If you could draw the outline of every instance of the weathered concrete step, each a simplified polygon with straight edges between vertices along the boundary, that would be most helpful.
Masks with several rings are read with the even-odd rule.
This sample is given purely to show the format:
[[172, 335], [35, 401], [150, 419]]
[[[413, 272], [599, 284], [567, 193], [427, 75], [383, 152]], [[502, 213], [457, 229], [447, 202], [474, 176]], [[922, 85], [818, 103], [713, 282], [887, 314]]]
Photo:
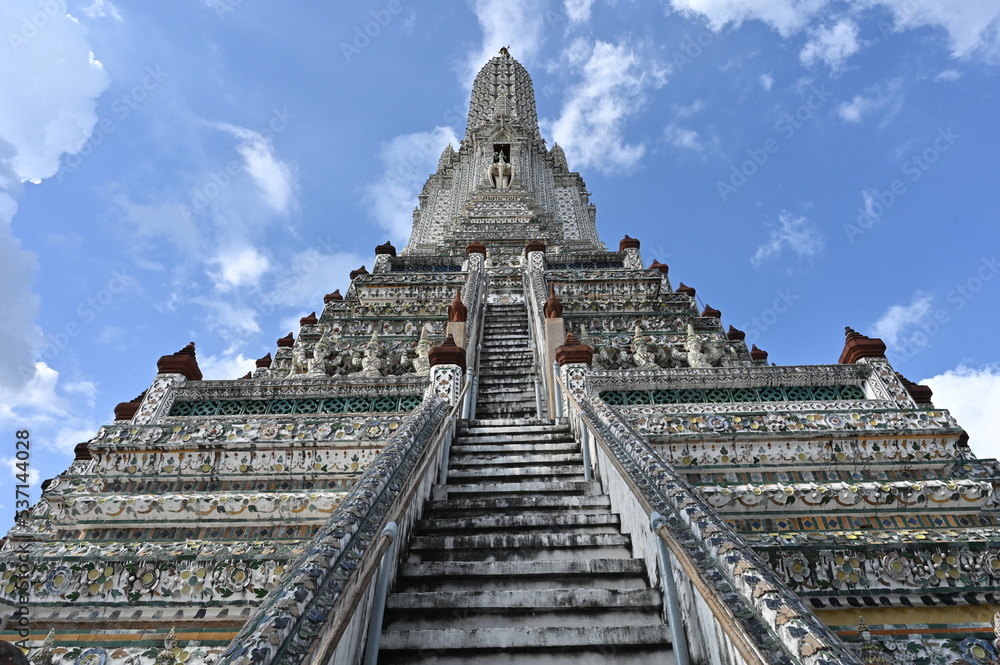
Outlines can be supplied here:
[[530, 454], [510, 454], [506, 451], [502, 454], [485, 455], [479, 454], [465, 453], [464, 448], [456, 453], [455, 448], [451, 450], [450, 467], [485, 467], [506, 466], [523, 468], [527, 465], [544, 464], [582, 464], [582, 453]]
[[596, 495], [601, 493], [599, 483], [579, 481], [567, 481], [563, 482], [522, 482], [440, 485], [434, 487], [431, 494], [435, 500], [459, 497], [465, 495], [487, 494], [498, 495], [515, 495], [527, 493], [536, 494], [565, 494], [578, 495], [585, 494]]
[[415, 553], [425, 549], [435, 551], [473, 549], [504, 550], [552, 550], [558, 548], [627, 547], [630, 543], [629, 537], [619, 533], [593, 533], [582, 531], [571, 533], [490, 533], [452, 536], [448, 535], [417, 535], [412, 538], [410, 544], [410, 552]]
[[543, 611], [553, 611], [563, 609], [600, 608], [653, 608], [663, 603], [659, 592], [651, 589], [625, 590], [594, 588], [573, 589], [435, 592], [392, 593], [387, 599], [387, 607], [394, 609], [450, 609], [454, 608], [487, 609], [498, 611], [513, 609]]
[[[592, 646], [569, 649], [534, 651], [495, 651], [491, 650], [471, 651], [422, 651], [416, 650], [380, 651], [378, 665], [610, 665], [677, 665], [669, 646], [653, 645], [633, 645], [625, 647]], [[614, 654], [614, 660], [609, 660], [609, 654]]]
[[477, 445], [473, 444], [453, 444], [451, 451], [452, 457], [463, 459], [467, 456], [488, 456], [492, 454], [505, 455], [534, 454], [542, 455], [571, 454], [581, 449], [575, 442], [571, 440], [563, 443], [547, 443], [541, 444], [520, 442], [507, 444], [501, 443]]
[[429, 577], [477, 577], [536, 578], [551, 579], [569, 576], [592, 575], [641, 575], [645, 573], [645, 566], [642, 559], [570, 559], [536, 562], [521, 562], [517, 561], [505, 562], [431, 562], [402, 564], [401, 575], [408, 578]]
[[427, 533], [451, 530], [504, 529], [521, 529], [525, 530], [539, 528], [557, 529], [561, 527], [586, 527], [595, 528], [611, 526], [617, 530], [620, 524], [619, 516], [609, 513], [602, 514], [542, 514], [496, 515], [427, 519], [419, 520], [416, 525], [416, 533]]
[[[547, 649], [578, 648], [592, 646], [617, 648], [629, 645], [669, 645], [669, 632], [666, 626], [655, 626], [585, 627], [559, 627], [527, 626], [515, 628], [486, 628], [469, 631], [458, 629], [384, 631], [381, 646], [383, 651], [408, 649], [421, 650], [470, 650]], [[605, 653], [605, 662], [611, 662]]]
[[610, 497], [603, 495], [584, 496], [562, 495], [515, 495], [511, 496], [481, 497], [470, 496], [448, 500], [432, 501], [426, 503], [424, 517], [441, 516], [466, 516], [469, 512], [481, 510], [486, 514], [494, 514], [504, 511], [516, 511], [522, 514], [530, 511], [544, 513], [553, 511], [566, 513], [577, 512], [593, 513], [602, 510], [610, 510]]
[[512, 428], [509, 433], [496, 434], [478, 433], [469, 437], [467, 429], [460, 429], [453, 445], [482, 445], [500, 443], [561, 443], [573, 440], [570, 432], [549, 432], [517, 431]]
[[535, 395], [533, 390], [529, 391], [522, 387], [511, 388], [502, 386], [493, 387], [480, 385], [479, 406], [495, 406], [512, 402], [530, 402], [533, 404], [535, 400]]
[[449, 468], [448, 474], [449, 482], [471, 479], [481, 482], [502, 482], [507, 479], [525, 482], [527, 477], [543, 477], [555, 479], [555, 477], [574, 476], [583, 476], [583, 470], [581, 466], [573, 465], [553, 465], [551, 466], [498, 467]]
[[545, 419], [535, 418], [519, 420], [499, 419], [490, 419], [474, 418], [467, 421], [465, 429], [491, 428], [504, 427], [517, 427], [526, 429], [540, 426], [547, 427], [567, 427], [564, 425], [554, 425], [550, 419]]
[[505, 432], [511, 429], [515, 429], [521, 432], [542, 432], [546, 433], [565, 432], [571, 431], [568, 425], [556, 424], [550, 422], [518, 425], [495, 425], [491, 422], [481, 423], [474, 421], [470, 421], [469, 425], [461, 428], [462, 432], [469, 435], [486, 434], [491, 434]]

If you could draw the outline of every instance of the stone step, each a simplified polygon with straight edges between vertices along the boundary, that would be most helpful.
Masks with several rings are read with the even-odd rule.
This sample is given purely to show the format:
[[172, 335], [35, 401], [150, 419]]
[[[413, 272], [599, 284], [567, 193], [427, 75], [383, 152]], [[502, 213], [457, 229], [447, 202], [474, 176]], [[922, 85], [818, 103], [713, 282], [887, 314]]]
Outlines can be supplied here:
[[463, 497], [467, 495], [507, 495], [524, 493], [541, 494], [596, 494], [600, 492], [599, 484], [594, 481], [556, 481], [552, 482], [517, 482], [437, 485], [431, 490], [436, 501], [440, 495], [441, 499]]
[[555, 512], [564, 514], [575, 513], [593, 513], [610, 510], [610, 498], [603, 495], [584, 496], [576, 495], [531, 495], [483, 496], [467, 495], [463, 497], [429, 501], [425, 506], [424, 518], [465, 517], [476, 511], [483, 511], [483, 514], [495, 514], [506, 511], [515, 511], [525, 514], [537, 513], [544, 514]]
[[502, 428], [515, 427], [524, 429], [526, 431], [533, 431], [537, 427], [544, 427], [551, 428], [555, 431], [564, 431], [568, 429], [568, 425], [561, 423], [556, 423], [550, 419], [534, 419], [527, 421], [506, 421], [500, 422], [495, 420], [483, 419], [472, 419], [468, 421], [463, 429], [468, 430], [472, 430], [482, 428]]
[[466, 531], [490, 529], [497, 530], [510, 530], [515, 529], [523, 532], [534, 529], [551, 529], [587, 527], [603, 531], [603, 527], [613, 527], [617, 533], [621, 521], [617, 516], [609, 512], [594, 514], [531, 514], [495, 515], [423, 519], [418, 521], [415, 528], [416, 533], [426, 534], [444, 531]]
[[491, 578], [502, 578], [521, 581], [533, 579], [555, 582], [564, 579], [574, 582], [585, 576], [601, 575], [645, 576], [646, 570], [642, 559], [568, 559], [536, 562], [511, 561], [461, 562], [457, 561], [412, 563], [402, 564], [401, 577], [409, 579], [424, 578], [448, 578], [458, 581], [471, 579], [481, 581]]
[[[669, 632], [666, 626], [647, 626], [593, 627], [557, 627], [531, 626], [481, 629], [470, 631], [450, 628], [444, 629], [384, 631], [381, 646], [384, 651], [400, 650], [443, 651], [489, 650], [493, 659], [482, 662], [496, 662], [496, 651], [519, 649], [576, 649], [593, 646], [615, 649], [628, 645], [669, 645]], [[463, 654], [463, 662], [469, 662], [467, 654]], [[611, 662], [605, 652], [605, 662]]]
[[555, 443], [539, 444], [529, 443], [485, 444], [481, 445], [467, 444], [453, 444], [450, 450], [452, 457], [497, 454], [516, 454], [520, 453], [527, 454], [569, 454], [580, 450], [578, 444], [570, 439], [565, 443]]
[[480, 424], [475, 421], [470, 421], [468, 425], [461, 428], [462, 432], [472, 435], [479, 434], [490, 434], [502, 432], [514, 428], [522, 432], [570, 432], [569, 426], [550, 423], [543, 423], [516, 425], [504, 425], [498, 426], [491, 424]]
[[448, 472], [449, 482], [477, 482], [481, 483], [510, 482], [557, 482], [582, 480], [584, 476], [582, 465], [564, 466], [495, 467], [450, 468]]
[[454, 446], [451, 450], [449, 465], [451, 469], [477, 468], [484, 467], [488, 469], [498, 467], [530, 468], [534, 465], [555, 464], [566, 464], [581, 465], [583, 461], [582, 453], [528, 454], [498, 454], [486, 455], [469, 453], [461, 450], [456, 454]]
[[387, 598], [387, 607], [393, 609], [487, 609], [495, 611], [509, 610], [534, 611], [553, 611], [563, 609], [606, 608], [654, 608], [663, 603], [659, 592], [651, 589], [616, 590], [604, 588], [581, 588], [577, 589], [477, 591], [393, 593]]
[[540, 433], [530, 432], [502, 434], [478, 434], [474, 436], [467, 436], [464, 430], [460, 430], [458, 435], [453, 442], [453, 446], [522, 443], [563, 443], [575, 440], [570, 433], [557, 432], [549, 433]]
[[462, 536], [415, 536], [412, 540], [405, 560], [412, 563], [424, 561], [536, 561], [574, 559], [618, 558], [629, 559], [633, 557], [628, 537], [617, 533], [532, 533], [528, 534], [489, 534]]

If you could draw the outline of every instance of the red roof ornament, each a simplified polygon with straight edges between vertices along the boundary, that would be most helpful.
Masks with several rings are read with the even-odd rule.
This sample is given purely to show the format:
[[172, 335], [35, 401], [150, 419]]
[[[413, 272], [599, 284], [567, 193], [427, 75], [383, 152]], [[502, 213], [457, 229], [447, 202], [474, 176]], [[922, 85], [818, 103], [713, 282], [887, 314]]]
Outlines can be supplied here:
[[744, 331], [735, 328], [734, 326], [730, 325], [727, 334], [728, 339], [731, 341], [741, 341], [745, 340], [746, 334]]
[[203, 376], [198, 365], [195, 355], [195, 344], [192, 342], [174, 354], [162, 356], [157, 363], [158, 373], [178, 374], [182, 374], [189, 380], [201, 380]]
[[115, 420], [131, 420], [138, 410], [147, 391], [144, 391], [131, 401], [119, 403], [114, 409]]
[[525, 249], [525, 253], [538, 252], [546, 252], [546, 246], [544, 242], [540, 240], [536, 239], [531, 239], [526, 245]]
[[469, 254], [477, 253], [481, 254], [485, 256], [487, 252], [486, 251], [486, 246], [482, 243], [478, 241], [473, 241], [467, 245], [466, 252], [467, 256]]
[[357, 277], [369, 274], [369, 273], [363, 264], [359, 269], [354, 270], [350, 272], [350, 280], [353, 281]]
[[768, 352], [760, 349], [754, 344], [751, 349], [750, 353], [752, 360], [757, 361], [766, 362], [768, 358]]
[[658, 261], [654, 259], [648, 268], [651, 270], [659, 270], [663, 275], [667, 275], [669, 270], [669, 266]]
[[316, 316], [315, 310], [308, 315], [300, 318], [300, 325], [313, 325], [319, 322]]
[[700, 316], [710, 318], [721, 319], [721, 311], [713, 308], [710, 305], [706, 304], [704, 309]]
[[696, 290], [694, 287], [690, 287], [686, 285], [681, 281], [679, 285], [676, 289], [677, 292], [686, 294], [693, 298], [694, 298], [696, 294]]
[[295, 341], [293, 333], [289, 332], [285, 337], [278, 339], [276, 343], [279, 348], [289, 348], [294, 346]]
[[630, 248], [639, 249], [640, 245], [640, 240], [632, 238], [626, 234], [620, 242], [619, 247], [619, 251], [623, 251]]
[[389, 240], [384, 244], [376, 246], [375, 251], [376, 256], [381, 255], [388, 255], [392, 257], [396, 257], [396, 250]]
[[591, 365], [593, 358], [593, 348], [588, 345], [580, 343], [572, 332], [568, 332], [564, 340], [564, 344], [556, 348], [556, 361], [560, 366], [568, 364], [584, 364]]
[[457, 290], [454, 299], [447, 309], [449, 320], [449, 322], [464, 322], [467, 320], [468, 310], [461, 298], [461, 289]]
[[563, 306], [560, 300], [556, 296], [553, 288], [550, 292], [550, 296], [544, 307], [544, 315], [546, 319], [551, 319], [562, 318]]
[[439, 365], [457, 365], [464, 370], [466, 366], [466, 357], [465, 350], [455, 344], [453, 335], [449, 334], [442, 344], [433, 347], [429, 350], [428, 357], [429, 363], [431, 367]]
[[273, 360], [269, 351], [265, 356], [261, 358], [256, 360], [256, 368], [270, 368]]
[[338, 289], [333, 292], [325, 295], [324, 298], [324, 304], [336, 301], [342, 301], [343, 297]]
[[900, 373], [896, 371], [896, 376], [900, 379], [907, 391], [917, 404], [927, 404], [932, 402], [933, 390], [928, 386], [915, 383], [909, 380]]
[[868, 357], [884, 357], [886, 349], [885, 343], [880, 338], [870, 338], [861, 334], [849, 327], [845, 327], [845, 334], [846, 338], [844, 348], [838, 362], [841, 364], [855, 364], [858, 360]]

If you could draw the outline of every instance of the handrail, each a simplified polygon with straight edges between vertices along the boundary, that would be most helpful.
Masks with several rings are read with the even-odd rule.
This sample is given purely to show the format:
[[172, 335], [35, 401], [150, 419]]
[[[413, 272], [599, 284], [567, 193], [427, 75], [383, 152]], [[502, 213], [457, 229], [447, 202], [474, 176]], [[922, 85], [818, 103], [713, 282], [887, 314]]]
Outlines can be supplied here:
[[474, 356], [474, 369], [472, 374], [471, 389], [467, 397], [466, 419], [475, 419], [478, 396], [478, 388], [481, 370], [482, 342], [486, 321], [487, 304], [490, 282], [490, 274], [484, 268], [480, 291], [479, 314], [478, 312], [479, 321]]
[[[688, 547], [678, 539], [677, 532], [692, 531], [692, 523], [683, 519], [696, 507], [702, 512], [698, 519], [702, 533], [726, 533], [732, 545], [727, 552], [739, 551], [742, 561], [749, 565], [743, 572], [757, 579], [759, 585], [749, 594], [741, 587], [748, 582], [735, 579], [720, 565], [718, 569], [729, 577], [744, 606], [753, 610], [765, 628], [784, 646], [790, 641], [797, 643], [799, 653], [791, 655], [800, 663], [815, 662], [801, 657], [817, 654], [825, 648], [837, 651], [843, 665], [861, 665], [855, 655], [770, 570], [755, 553], [673, 469], [637, 431], [619, 417], [618, 426], [646, 445], [641, 452], [642, 462], [637, 461], [610, 426], [600, 420], [594, 401], [600, 399], [588, 394], [586, 405], [570, 390], [561, 374], [553, 374], [560, 390], [559, 403], [565, 399], [567, 408], [573, 408], [576, 416], [567, 419], [575, 426], [593, 430], [596, 442], [603, 450], [643, 509], [650, 515], [669, 507], [675, 514], [673, 519], [662, 516], [665, 521], [653, 530], [667, 545], [742, 657], [752, 665], [767, 665], [752, 637], [744, 628], [717, 588], [704, 578], [704, 565], [694, 560], [689, 547], [697, 547], [719, 564], [717, 556], [703, 545], [703, 538], [691, 538]], [[775, 625], [767, 616], [774, 616], [775, 611], [763, 612], [754, 600], [770, 591], [776, 592], [792, 618]], [[670, 500], [658, 485], [671, 482], [686, 489], [682, 506]], [[638, 486], [620, 456], [625, 456], [635, 467], [635, 471], [653, 479], [652, 487], [645, 490]], [[665, 501], [663, 507], [655, 506], [647, 493], [650, 488], [656, 491]], [[617, 451], [605, 440], [605, 436], [615, 438], [623, 450]], [[791, 635], [786, 629], [794, 622], [798, 622], [799, 634]], [[615, 412], [605, 405], [610, 417]], [[652, 469], [659, 472], [656, 476], [649, 474]], [[778, 631], [779, 624], [786, 630]], [[674, 476], [664, 480], [665, 475]]]
[[[291, 663], [301, 662], [308, 655], [315, 662], [328, 662], [355, 615], [355, 611], [366, 595], [373, 576], [390, 544], [385, 537], [373, 538], [366, 544], [361, 528], [369, 519], [377, 520], [377, 530], [398, 520], [412, 504], [414, 496], [425, 483], [430, 466], [436, 461], [441, 444], [457, 422], [456, 414], [471, 383], [465, 380], [451, 408], [443, 409], [446, 402], [431, 392], [374, 460], [339, 507], [312, 541], [303, 556], [293, 564], [223, 654], [219, 664], [244, 664], [267, 665], [281, 660]], [[363, 549], [349, 566], [345, 556], [360, 545]], [[334, 579], [333, 568], [342, 568], [347, 578], [338, 583]], [[297, 588], [295, 582], [306, 578], [313, 581]], [[384, 514], [378, 513], [387, 496]], [[397, 477], [403, 482], [392, 484]]]
[[[538, 315], [538, 309], [533, 290], [528, 288], [531, 276], [535, 271], [525, 269], [522, 274], [522, 288], [528, 322], [529, 337], [532, 343], [534, 384], [536, 403], [537, 418], [544, 418], [542, 392], [539, 384], [544, 383], [543, 379], [546, 360], [540, 346], [545, 344], [544, 331], [536, 331], [536, 326]], [[549, 406], [549, 416], [553, 418], [551, 406]], [[541, 343], [539, 343], [539, 332], [541, 333]], [[547, 393], [544, 402], [548, 402]]]
[[[448, 431], [443, 428], [456, 424], [455, 414], [462, 404], [462, 399], [471, 384], [464, 380], [462, 389], [448, 413], [437, 425], [431, 439], [423, 452], [418, 468], [408, 478], [409, 486], [405, 495], [398, 496], [393, 503], [393, 507], [383, 520], [383, 523], [392, 523], [398, 520], [405, 507], [408, 507], [419, 486], [415, 479], [423, 478], [434, 456], [433, 452], [438, 442], [445, 439]], [[384, 532], [381, 537], [377, 556], [372, 555], [368, 556], [370, 563], [366, 569], [365, 575], [354, 588], [359, 590], [356, 594], [359, 600], [352, 600], [351, 612], [343, 612], [335, 619], [334, 632], [335, 640], [329, 640], [329, 644], [336, 645], [353, 616], [353, 611], [356, 607], [362, 594], [360, 590], [365, 589], [379, 566], [374, 563], [380, 561], [382, 556], [391, 545], [392, 538], [388, 538], [389, 542], [383, 546], [381, 542], [387, 539]]]

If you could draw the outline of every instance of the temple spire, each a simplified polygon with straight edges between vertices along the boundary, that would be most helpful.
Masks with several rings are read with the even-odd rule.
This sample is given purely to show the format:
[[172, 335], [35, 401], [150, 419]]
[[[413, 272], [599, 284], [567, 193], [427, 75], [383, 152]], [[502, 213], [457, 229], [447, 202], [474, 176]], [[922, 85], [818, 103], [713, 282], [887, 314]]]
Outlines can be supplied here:
[[500, 49], [500, 54], [487, 62], [477, 75], [473, 85], [470, 108], [465, 138], [469, 140], [477, 133], [501, 123], [517, 128], [531, 139], [541, 141], [537, 117], [532, 81], [526, 69], [510, 55], [509, 50], [505, 47]]

